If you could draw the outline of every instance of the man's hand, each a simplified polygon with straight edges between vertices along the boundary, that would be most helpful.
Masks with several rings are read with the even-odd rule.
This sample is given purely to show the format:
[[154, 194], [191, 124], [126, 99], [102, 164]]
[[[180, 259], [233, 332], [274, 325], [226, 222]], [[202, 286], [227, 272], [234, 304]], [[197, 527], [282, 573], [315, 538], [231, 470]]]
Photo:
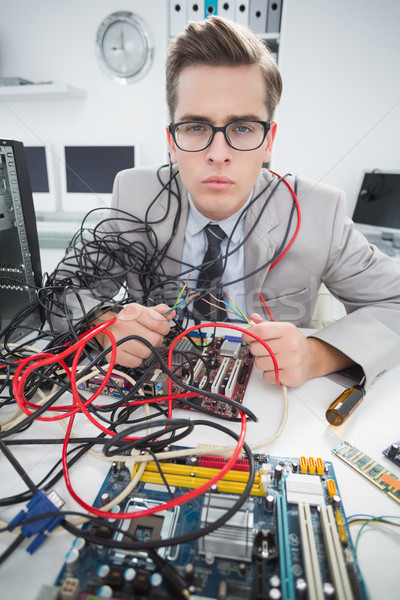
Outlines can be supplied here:
[[[298, 387], [311, 378], [325, 375], [355, 365], [352, 360], [336, 348], [316, 338], [306, 338], [295, 325], [287, 322], [266, 322], [257, 314], [251, 314], [250, 319], [254, 324], [248, 330], [265, 341], [275, 355], [279, 368], [279, 378], [282, 385], [293, 387]], [[263, 377], [269, 383], [276, 383], [274, 364], [267, 350], [258, 342], [248, 335], [244, 334], [242, 339], [250, 344], [250, 350], [256, 358], [255, 363], [256, 367], [263, 371]]]
[[[164, 337], [169, 333], [170, 327], [169, 319], [175, 317], [175, 311], [171, 311], [163, 317], [163, 313], [169, 310], [168, 306], [163, 303], [152, 308], [148, 308], [135, 303], [127, 305], [116, 315], [110, 311], [98, 318], [95, 323], [99, 324], [115, 316], [116, 320], [108, 329], [115, 338], [117, 342], [122, 339], [128, 336], [133, 335], [142, 337], [149, 341], [153, 346], [157, 347], [161, 344]], [[141, 365], [142, 361], [150, 356], [151, 350], [144, 344], [137, 340], [128, 340], [117, 347], [116, 363], [126, 367], [135, 368]], [[105, 349], [111, 346], [108, 336], [101, 332], [96, 338]], [[107, 355], [108, 361], [111, 355]]]

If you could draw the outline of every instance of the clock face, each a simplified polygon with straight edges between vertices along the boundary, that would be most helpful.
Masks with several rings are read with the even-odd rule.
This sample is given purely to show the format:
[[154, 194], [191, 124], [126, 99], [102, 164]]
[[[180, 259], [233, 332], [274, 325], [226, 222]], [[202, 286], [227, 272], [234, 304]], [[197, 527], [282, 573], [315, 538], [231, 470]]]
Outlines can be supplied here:
[[113, 13], [103, 20], [98, 30], [96, 42], [97, 57], [101, 67], [106, 74], [119, 83], [125, 84], [136, 81], [145, 75], [151, 65], [153, 52], [151, 41], [147, 30], [143, 23], [137, 16], [125, 11]]

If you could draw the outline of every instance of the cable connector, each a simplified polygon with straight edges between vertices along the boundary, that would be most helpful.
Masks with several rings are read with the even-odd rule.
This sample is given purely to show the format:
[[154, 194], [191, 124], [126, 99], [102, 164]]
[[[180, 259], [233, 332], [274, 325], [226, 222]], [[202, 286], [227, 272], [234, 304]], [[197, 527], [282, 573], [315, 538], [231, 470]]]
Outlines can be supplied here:
[[28, 553], [33, 554], [46, 538], [49, 533], [64, 519], [64, 515], [54, 516], [44, 516], [50, 513], [59, 512], [64, 504], [64, 502], [53, 489], [48, 495], [39, 490], [29, 502], [24, 509], [20, 511], [8, 525], [8, 529], [11, 530], [28, 519], [39, 517], [44, 514], [43, 518], [32, 521], [21, 526], [21, 532], [25, 538], [29, 538], [34, 535], [36, 536], [27, 548]]
[[190, 600], [190, 594], [186, 582], [180, 575], [177, 569], [158, 554], [157, 550], [149, 549], [147, 551], [149, 556], [172, 590], [183, 600]]

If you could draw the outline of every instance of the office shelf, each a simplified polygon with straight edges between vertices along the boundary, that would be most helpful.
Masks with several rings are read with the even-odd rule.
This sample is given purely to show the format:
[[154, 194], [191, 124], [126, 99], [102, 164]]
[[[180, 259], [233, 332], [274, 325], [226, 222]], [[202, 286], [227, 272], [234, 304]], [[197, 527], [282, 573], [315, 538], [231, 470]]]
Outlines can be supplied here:
[[23, 101], [38, 100], [74, 99], [84, 98], [86, 96], [86, 92], [82, 90], [66, 84], [51, 82], [53, 83], [31, 84], [12, 86], [0, 86], [0, 99], [7, 100], [19, 100]]

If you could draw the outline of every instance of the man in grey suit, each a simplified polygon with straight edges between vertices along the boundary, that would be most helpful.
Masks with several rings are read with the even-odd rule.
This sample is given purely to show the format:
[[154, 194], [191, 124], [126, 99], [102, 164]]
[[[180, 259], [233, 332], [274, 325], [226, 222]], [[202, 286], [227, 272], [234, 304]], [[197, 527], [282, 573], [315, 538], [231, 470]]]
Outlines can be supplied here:
[[[266, 341], [278, 359], [280, 383], [296, 387], [311, 378], [328, 374], [353, 365], [360, 365], [366, 375], [366, 388], [382, 373], [400, 361], [400, 270], [393, 261], [368, 244], [346, 216], [346, 205], [343, 193], [333, 187], [291, 176], [280, 177], [263, 168], [269, 160], [278, 125], [272, 120], [282, 89], [280, 74], [268, 48], [248, 30], [218, 17], [211, 17], [202, 22], [191, 24], [171, 42], [167, 63], [167, 98], [171, 121], [167, 131], [172, 165], [159, 169], [132, 169], [119, 173], [114, 184], [113, 202], [116, 218], [101, 226], [97, 233], [115, 248], [125, 246], [116, 259], [102, 249], [96, 255], [101, 271], [93, 266], [93, 253], [82, 269], [81, 249], [64, 261], [54, 276], [60, 282], [69, 277], [79, 291], [81, 303], [87, 309], [106, 304], [123, 281], [132, 298], [139, 302], [126, 305], [110, 329], [118, 341], [129, 334], [141, 335], [157, 346], [169, 329], [168, 304], [144, 305], [163, 300], [171, 305], [187, 275], [191, 273], [190, 286], [196, 286], [208, 238], [207, 228], [211, 223], [220, 236], [219, 256], [210, 262], [223, 268], [218, 289], [226, 290], [253, 322], [250, 330]], [[348, 315], [307, 338], [298, 327], [309, 327], [321, 282], [343, 303]], [[117, 361], [127, 366], [137, 366], [150, 352], [141, 342], [130, 340], [118, 347]], [[273, 363], [264, 346], [245, 335], [266, 381], [275, 383]], [[137, 262], [128, 267], [127, 247], [134, 248]], [[127, 226], [124, 214], [134, 215], [135, 227]], [[110, 341], [105, 337], [99, 341], [107, 348]]]

